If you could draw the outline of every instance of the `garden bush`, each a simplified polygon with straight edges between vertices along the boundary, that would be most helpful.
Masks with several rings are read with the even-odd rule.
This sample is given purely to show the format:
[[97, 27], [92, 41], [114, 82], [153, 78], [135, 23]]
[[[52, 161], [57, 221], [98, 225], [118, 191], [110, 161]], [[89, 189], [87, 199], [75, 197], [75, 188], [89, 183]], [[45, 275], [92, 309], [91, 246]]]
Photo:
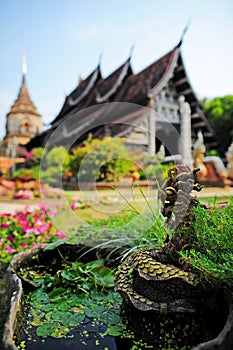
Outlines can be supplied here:
[[91, 136], [85, 141], [83, 146], [73, 150], [70, 159], [70, 170], [78, 180], [85, 182], [102, 181], [117, 181], [126, 176], [131, 176], [131, 171], [136, 170], [135, 162], [131, 160], [131, 156], [124, 143], [125, 139], [106, 137], [102, 140], [96, 139], [92, 139]]

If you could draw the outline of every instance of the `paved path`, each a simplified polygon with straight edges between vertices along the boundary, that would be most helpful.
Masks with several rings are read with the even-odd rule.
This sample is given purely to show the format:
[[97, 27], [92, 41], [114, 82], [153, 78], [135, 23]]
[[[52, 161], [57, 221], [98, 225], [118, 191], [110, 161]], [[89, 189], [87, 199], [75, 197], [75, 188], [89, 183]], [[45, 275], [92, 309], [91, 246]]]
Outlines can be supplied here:
[[[0, 198], [0, 213], [14, 213], [18, 210], [23, 210], [27, 205], [28, 210], [32, 210], [38, 208], [39, 206], [39, 200], [34, 201], [28, 200], [29, 201], [25, 200], [23, 202], [19, 200], [2, 200], [2, 202]], [[197, 195], [197, 198], [213, 197], [232, 197], [233, 199], [233, 187], [226, 187], [222, 188], [218, 187], [206, 187], [200, 192], [194, 192], [195, 195]], [[150, 200], [153, 201], [156, 196], [155, 191], [152, 191], [152, 193], [150, 193]], [[135, 198], [142, 199], [140, 194], [140, 196], [135, 196]]]
[[40, 206], [37, 204], [32, 204], [28, 203], [28, 205], [22, 204], [23, 203], [18, 203], [12, 200], [12, 202], [0, 202], [0, 213], [13, 213], [17, 212], [15, 211], [24, 210], [26, 206], [27, 207], [29, 211], [33, 210], [38, 208]]
[[199, 198], [210, 197], [229, 197], [233, 197], [233, 187], [223, 187], [225, 188], [219, 187], [204, 187], [201, 192], [195, 192]]

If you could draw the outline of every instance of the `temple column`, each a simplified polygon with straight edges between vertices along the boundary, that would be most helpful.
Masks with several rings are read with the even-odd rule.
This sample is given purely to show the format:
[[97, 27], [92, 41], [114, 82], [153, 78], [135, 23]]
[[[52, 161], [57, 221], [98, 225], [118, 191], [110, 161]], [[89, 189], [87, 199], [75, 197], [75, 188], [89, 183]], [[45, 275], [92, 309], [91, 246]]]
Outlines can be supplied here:
[[153, 156], [155, 155], [156, 151], [156, 121], [155, 112], [152, 108], [149, 113], [148, 120], [148, 153]]
[[192, 154], [191, 149], [191, 111], [189, 103], [185, 101], [185, 97], [183, 95], [179, 97], [180, 111], [181, 116], [180, 131], [181, 154], [182, 158], [182, 164], [183, 164], [190, 167], [191, 170], [193, 166]]

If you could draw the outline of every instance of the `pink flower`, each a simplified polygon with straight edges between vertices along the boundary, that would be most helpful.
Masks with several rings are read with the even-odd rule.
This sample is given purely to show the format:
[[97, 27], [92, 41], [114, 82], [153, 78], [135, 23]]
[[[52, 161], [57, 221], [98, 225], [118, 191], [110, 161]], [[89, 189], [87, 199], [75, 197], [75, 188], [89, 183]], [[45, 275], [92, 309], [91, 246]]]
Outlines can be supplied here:
[[10, 222], [6, 222], [5, 224], [0, 225], [1, 230], [2, 229], [7, 228], [10, 226]]
[[29, 160], [33, 157], [33, 151], [27, 151], [25, 155], [25, 161], [27, 162]]
[[42, 224], [42, 221], [39, 219], [35, 221], [35, 224], [39, 226], [43, 225]]
[[24, 190], [23, 195], [22, 193], [22, 198], [25, 199], [30, 199], [34, 198], [34, 196], [33, 191], [29, 190]]
[[46, 208], [47, 210], [46, 204], [43, 200], [40, 204], [40, 212], [42, 215], [46, 213]]
[[7, 252], [11, 254], [14, 253], [14, 249], [12, 247], [8, 245], [6, 248]]
[[96, 196], [93, 198], [94, 203], [97, 205], [101, 204], [100, 203], [100, 197]]
[[54, 208], [50, 208], [52, 209], [48, 212], [48, 216], [51, 217], [55, 217], [57, 214], [57, 210]]
[[76, 197], [75, 195], [73, 198], [74, 202], [82, 201], [82, 198], [79, 196]]
[[36, 213], [32, 216], [36, 219], [39, 219], [40, 217], [38, 213]]
[[26, 242], [22, 242], [24, 243], [21, 243], [20, 247], [23, 248], [25, 248], [27, 246]]
[[62, 239], [68, 238], [67, 237], [67, 236], [63, 234], [60, 230], [57, 229], [56, 232], [56, 236]]
[[43, 200], [40, 204], [40, 209], [46, 210], [46, 204]]
[[75, 210], [76, 208], [76, 202], [73, 202], [71, 205], [71, 209]]
[[3, 188], [2, 187], [1, 195], [3, 196], [7, 196], [8, 192], [7, 189]]
[[29, 226], [26, 230], [26, 234], [23, 236], [26, 238], [32, 237], [32, 233], [35, 233], [35, 230], [33, 228], [29, 228]]
[[36, 247], [37, 245], [37, 243], [36, 242], [32, 242], [31, 245], [32, 247]]
[[46, 223], [44, 222], [39, 221], [39, 222], [34, 223], [37, 225], [34, 229], [34, 233], [37, 235], [46, 231], [48, 227]]
[[35, 228], [34, 230], [34, 234], [37, 236], [39, 236], [41, 232], [40, 229], [41, 228]]
[[12, 235], [8, 235], [7, 238], [11, 243], [14, 239]]

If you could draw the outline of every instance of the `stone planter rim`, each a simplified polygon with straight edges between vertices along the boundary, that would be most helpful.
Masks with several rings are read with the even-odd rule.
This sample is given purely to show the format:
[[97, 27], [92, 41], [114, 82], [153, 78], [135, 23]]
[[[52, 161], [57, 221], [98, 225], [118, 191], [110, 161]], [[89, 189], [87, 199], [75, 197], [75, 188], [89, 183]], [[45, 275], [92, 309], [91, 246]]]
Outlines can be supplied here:
[[[7, 280], [6, 285], [8, 293], [9, 301], [10, 305], [8, 315], [4, 326], [3, 337], [3, 350], [20, 350], [14, 345], [13, 338], [16, 327], [17, 321], [17, 313], [20, 312], [20, 305], [23, 293], [22, 279], [18, 277], [15, 271], [14, 266], [26, 258], [31, 257], [43, 251], [47, 244], [43, 244], [43, 245], [36, 247], [30, 249], [24, 252], [16, 254], [9, 264], [7, 271]], [[230, 350], [230, 348], [226, 347], [226, 341], [230, 342], [233, 348], [233, 302], [229, 298], [229, 310], [227, 319], [225, 324], [223, 328], [216, 338], [210, 340], [206, 342], [200, 344], [189, 350]], [[80, 244], [74, 244], [64, 243], [63, 246], [71, 247], [72, 246], [80, 246]]]

